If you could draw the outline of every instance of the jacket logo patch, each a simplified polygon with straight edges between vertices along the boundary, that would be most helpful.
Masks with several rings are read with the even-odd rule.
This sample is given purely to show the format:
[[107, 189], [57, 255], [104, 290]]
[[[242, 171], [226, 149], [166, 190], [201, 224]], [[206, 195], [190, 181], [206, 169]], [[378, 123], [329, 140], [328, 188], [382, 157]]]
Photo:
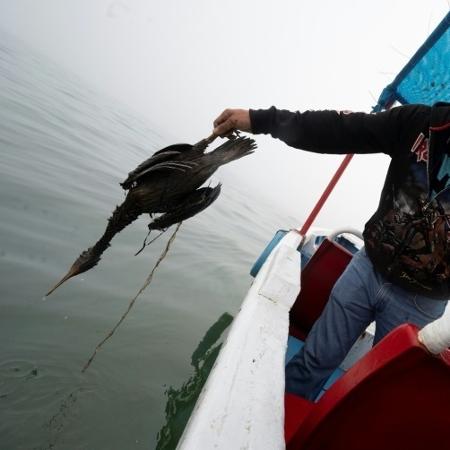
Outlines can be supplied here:
[[413, 145], [411, 149], [411, 152], [416, 154], [417, 160], [417, 162], [422, 162], [420, 161], [428, 162], [429, 144], [429, 139], [424, 137], [426, 136], [422, 133], [420, 133]]

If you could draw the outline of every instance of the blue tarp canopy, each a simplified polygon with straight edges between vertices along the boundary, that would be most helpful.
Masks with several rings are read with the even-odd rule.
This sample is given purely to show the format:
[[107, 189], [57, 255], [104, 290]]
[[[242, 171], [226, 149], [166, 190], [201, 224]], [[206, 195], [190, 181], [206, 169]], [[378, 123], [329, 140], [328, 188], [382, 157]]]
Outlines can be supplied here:
[[378, 111], [389, 108], [396, 100], [402, 104], [411, 103], [419, 103], [431, 105], [439, 101], [450, 102], [450, 11], [434, 31], [392, 82], [382, 92], [374, 111]]

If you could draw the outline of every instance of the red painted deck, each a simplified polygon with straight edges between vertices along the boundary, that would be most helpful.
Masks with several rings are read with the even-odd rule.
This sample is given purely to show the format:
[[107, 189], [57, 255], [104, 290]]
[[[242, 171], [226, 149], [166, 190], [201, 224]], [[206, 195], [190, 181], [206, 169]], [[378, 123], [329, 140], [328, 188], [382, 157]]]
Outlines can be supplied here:
[[[418, 450], [450, 448], [450, 358], [448, 352], [440, 357], [433, 357], [417, 340], [417, 327], [406, 324], [394, 330], [381, 341], [330, 388], [316, 404], [290, 394], [285, 397], [285, 431], [287, 450], [363, 450], [398, 449]], [[291, 330], [293, 335], [301, 339], [305, 337], [325, 305], [334, 282], [351, 259], [351, 254], [337, 244], [326, 240], [313, 256], [302, 273], [302, 291], [291, 312]]]
[[328, 449], [357, 450], [404, 449], [412, 450], [435, 449], [445, 449], [450, 447], [450, 364], [442, 357], [435, 357], [428, 353], [417, 340], [417, 328], [406, 324], [399, 327], [388, 335], [329, 389], [316, 404], [290, 394], [286, 395], [285, 437], [288, 450], [321, 450]]

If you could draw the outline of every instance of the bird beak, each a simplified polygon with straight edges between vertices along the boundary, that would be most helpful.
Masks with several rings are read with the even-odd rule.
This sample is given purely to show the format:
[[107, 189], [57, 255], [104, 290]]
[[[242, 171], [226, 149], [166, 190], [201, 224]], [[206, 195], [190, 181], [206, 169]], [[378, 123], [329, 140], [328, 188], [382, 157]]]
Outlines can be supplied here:
[[44, 296], [48, 296], [52, 293], [60, 286], [66, 281], [74, 276], [75, 276], [82, 272], [79, 269], [79, 268], [74, 265], [70, 268], [70, 269], [68, 273]]

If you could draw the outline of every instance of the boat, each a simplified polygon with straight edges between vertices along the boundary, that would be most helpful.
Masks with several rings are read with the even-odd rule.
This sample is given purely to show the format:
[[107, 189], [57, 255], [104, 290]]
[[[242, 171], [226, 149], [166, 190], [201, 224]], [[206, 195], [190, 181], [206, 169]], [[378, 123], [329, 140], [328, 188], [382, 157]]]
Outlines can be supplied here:
[[[299, 348], [325, 305], [332, 287], [362, 243], [360, 231], [344, 229], [328, 233], [318, 231], [308, 232], [314, 219], [351, 158], [348, 154], [301, 230], [279, 230], [251, 270], [254, 280], [231, 327], [178, 444], [180, 450], [288, 449], [297, 450], [407, 448], [411, 450], [450, 448], [450, 354], [448, 350], [433, 356], [418, 339], [418, 329], [410, 324], [402, 324], [373, 347], [373, 326], [369, 327], [358, 340], [341, 366], [331, 376], [313, 402], [284, 392], [284, 365]], [[450, 102], [450, 12], [442, 21], [393, 81], [383, 90], [375, 107], [375, 112], [392, 107], [396, 102], [433, 104], [440, 100]]]

